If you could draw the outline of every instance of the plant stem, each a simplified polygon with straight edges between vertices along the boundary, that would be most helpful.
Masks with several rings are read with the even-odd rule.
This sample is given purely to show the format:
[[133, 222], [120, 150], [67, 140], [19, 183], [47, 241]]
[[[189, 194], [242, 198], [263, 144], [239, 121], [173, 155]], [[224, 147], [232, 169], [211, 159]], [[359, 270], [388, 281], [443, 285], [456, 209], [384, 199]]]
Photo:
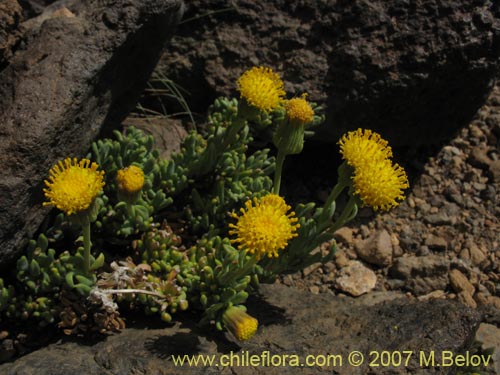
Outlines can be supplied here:
[[252, 256], [241, 268], [231, 272], [226, 273], [220, 277], [218, 277], [218, 282], [222, 285], [226, 286], [230, 281], [235, 281], [245, 276], [250, 274], [253, 268], [257, 263], [257, 255], [253, 254]]
[[280, 150], [278, 150], [278, 155], [277, 153], [275, 172], [274, 176], [273, 191], [274, 194], [279, 195], [281, 182], [282, 172], [284, 161], [286, 155]]
[[90, 221], [87, 219], [82, 225], [83, 236], [84, 250], [84, 266], [83, 264], [85, 276], [86, 275], [90, 275], [90, 256], [91, 244], [91, 240]]
[[332, 205], [332, 204], [338, 197], [344, 188], [348, 186], [347, 185], [341, 182], [338, 182], [333, 188], [327, 199], [327, 200], [324, 205], [324, 207], [328, 207]]
[[332, 217], [335, 211], [335, 202], [338, 197], [343, 190], [348, 186], [344, 181], [341, 180], [334, 186], [329, 195], [324, 205], [323, 204], [323, 209], [320, 218], [318, 222], [320, 225], [320, 231], [326, 228]]
[[328, 231], [328, 233], [333, 233], [344, 225], [349, 220], [353, 213], [354, 212], [352, 211], [357, 209], [356, 203], [356, 199], [354, 196], [350, 196], [350, 198], [343, 210], [340, 216], [334, 224], [335, 225], [332, 225]]
[[230, 128], [227, 128], [220, 152], [224, 152], [230, 144], [235, 142], [238, 134], [245, 125], [246, 122], [244, 118], [238, 116], [229, 127]]
[[132, 203], [126, 202], [127, 212], [127, 213], [129, 217], [130, 221], [134, 221], [135, 219], [136, 214], [135, 209]]

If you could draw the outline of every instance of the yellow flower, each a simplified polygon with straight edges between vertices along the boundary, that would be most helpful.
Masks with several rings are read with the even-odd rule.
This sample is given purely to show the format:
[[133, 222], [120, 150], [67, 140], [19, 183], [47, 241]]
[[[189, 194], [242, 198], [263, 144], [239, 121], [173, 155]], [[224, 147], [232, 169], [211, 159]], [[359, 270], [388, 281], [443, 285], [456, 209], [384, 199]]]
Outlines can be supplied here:
[[258, 320], [248, 314], [241, 308], [235, 306], [231, 306], [224, 312], [223, 316], [223, 320], [224, 324], [227, 328], [238, 340], [243, 341], [247, 340], [254, 336], [257, 330], [258, 326]]
[[340, 146], [340, 151], [344, 160], [346, 160], [348, 164], [355, 168], [364, 164], [378, 161], [392, 157], [392, 151], [386, 140], [382, 139], [380, 135], [377, 133], [367, 129], [358, 129], [342, 136], [338, 143]]
[[392, 207], [396, 207], [404, 197], [403, 190], [409, 187], [409, 184], [405, 170], [397, 164], [393, 165], [388, 158], [383, 160], [362, 164], [354, 169], [354, 173], [352, 180], [355, 194], [361, 199], [364, 204], [373, 207], [374, 210], [388, 210]]
[[258, 260], [264, 256], [271, 257], [278, 257], [278, 251], [284, 249], [287, 245], [289, 240], [297, 236], [296, 230], [300, 226], [294, 212], [286, 213], [291, 209], [280, 196], [273, 194], [268, 194], [259, 200], [255, 198], [244, 203], [247, 210], [240, 208], [241, 216], [238, 216], [235, 212], [231, 213], [232, 217], [238, 219], [237, 224], [228, 224], [231, 229], [228, 234], [237, 236], [238, 237], [230, 241], [233, 243], [239, 243], [238, 249], [243, 249], [252, 254], [256, 254]]
[[122, 169], [117, 172], [117, 178], [118, 188], [121, 192], [131, 194], [137, 193], [142, 190], [144, 183], [144, 173], [141, 168], [133, 165], [126, 168]]
[[292, 124], [302, 124], [306, 125], [312, 123], [314, 116], [314, 111], [309, 103], [306, 99], [307, 94], [303, 94], [300, 98], [294, 98], [286, 101], [285, 106], [287, 116]]
[[54, 206], [69, 215], [87, 210], [91, 204], [102, 190], [104, 183], [103, 177], [105, 171], [97, 171], [98, 165], [87, 159], [83, 159], [79, 161], [77, 159], [65, 158], [64, 163], [60, 161], [52, 167], [49, 173], [49, 180], [44, 180], [47, 187], [44, 191], [46, 197], [50, 201], [42, 203], [45, 206], [49, 205]]
[[244, 98], [248, 104], [257, 108], [262, 111], [266, 112], [274, 110], [282, 104], [285, 93], [282, 80], [278, 74], [273, 72], [272, 69], [265, 67], [254, 67], [241, 75], [237, 82], [239, 91], [242, 98]]

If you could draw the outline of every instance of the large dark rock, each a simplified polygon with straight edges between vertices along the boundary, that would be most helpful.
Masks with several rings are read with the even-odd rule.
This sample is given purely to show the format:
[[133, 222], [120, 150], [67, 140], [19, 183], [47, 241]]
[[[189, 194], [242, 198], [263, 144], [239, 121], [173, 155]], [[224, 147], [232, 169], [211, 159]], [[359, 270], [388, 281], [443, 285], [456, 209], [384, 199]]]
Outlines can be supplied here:
[[374, 0], [334, 0], [330, 1], [272, 0], [261, 1], [193, 0], [187, 4], [186, 19], [172, 40], [169, 53], [162, 58], [160, 68], [193, 94], [189, 99], [196, 111], [203, 111], [215, 96], [235, 94], [235, 80], [246, 69], [259, 64], [269, 66], [282, 74], [291, 95], [309, 92], [311, 99], [325, 105], [327, 119], [318, 139], [335, 142], [345, 130], [361, 127], [376, 129], [393, 144], [403, 145], [436, 142], [449, 136], [469, 121], [486, 98], [498, 70], [500, 59], [500, 4], [491, 0]]
[[105, 123], [110, 126], [118, 124], [131, 109], [155, 66], [168, 36], [180, 17], [183, 7], [181, 0], [74, 0], [58, 2], [68, 8], [39, 23], [30, 19], [30, 26], [6, 68], [0, 72], [0, 194], [0, 257], [2, 265], [14, 259], [40, 224], [48, 210], [43, 208], [43, 181], [48, 175], [48, 170], [56, 161], [69, 156], [83, 157]]
[[[69, 341], [56, 343], [20, 358], [12, 363], [0, 365], [0, 374], [22, 375], [35, 373], [39, 375], [124, 375], [141, 374], [145, 375], [190, 374], [219, 374], [222, 368], [215, 365], [222, 354], [240, 356], [240, 365], [227, 366], [222, 373], [235, 374], [303, 374], [332, 373], [353, 375], [370, 373], [377, 374], [456, 374], [455, 367], [431, 367], [423, 365], [419, 360], [421, 351], [427, 358], [434, 350], [436, 363], [441, 363], [443, 349], [457, 355], [468, 350], [479, 323], [478, 313], [455, 302], [447, 300], [420, 302], [410, 301], [395, 293], [372, 294], [356, 299], [335, 297], [328, 295], [317, 295], [280, 285], [263, 286], [263, 299], [250, 302], [250, 313], [258, 318], [260, 325], [257, 335], [248, 342], [236, 344], [226, 336], [210, 331], [200, 331], [193, 322], [186, 320], [181, 324], [166, 328], [156, 327], [129, 328], [96, 344]], [[244, 352], [260, 356], [267, 351], [274, 358], [272, 363], [276, 365], [278, 360], [283, 361], [283, 355], [297, 356], [303, 364], [307, 355], [321, 355], [320, 361], [330, 354], [342, 356], [342, 367], [338, 356], [336, 365], [291, 368], [281, 361], [281, 366], [270, 369], [265, 361], [258, 366], [243, 365], [241, 358], [245, 356]], [[390, 351], [414, 351], [407, 364], [394, 367], [368, 367], [369, 362], [378, 363], [371, 351]], [[215, 355], [214, 366], [173, 366], [172, 356], [194, 355]], [[350, 366], [347, 358], [350, 351], [359, 351], [365, 356], [364, 363], [358, 367]]]

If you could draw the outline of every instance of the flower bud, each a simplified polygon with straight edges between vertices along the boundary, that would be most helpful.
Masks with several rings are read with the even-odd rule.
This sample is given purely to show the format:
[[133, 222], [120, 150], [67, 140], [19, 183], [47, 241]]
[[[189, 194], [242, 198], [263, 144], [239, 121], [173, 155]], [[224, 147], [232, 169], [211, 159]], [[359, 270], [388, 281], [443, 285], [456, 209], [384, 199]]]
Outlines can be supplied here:
[[249, 339], [253, 337], [258, 327], [258, 321], [254, 318], [245, 312], [242, 308], [234, 306], [230, 306], [224, 313], [222, 319], [227, 329], [240, 341], [244, 341]]

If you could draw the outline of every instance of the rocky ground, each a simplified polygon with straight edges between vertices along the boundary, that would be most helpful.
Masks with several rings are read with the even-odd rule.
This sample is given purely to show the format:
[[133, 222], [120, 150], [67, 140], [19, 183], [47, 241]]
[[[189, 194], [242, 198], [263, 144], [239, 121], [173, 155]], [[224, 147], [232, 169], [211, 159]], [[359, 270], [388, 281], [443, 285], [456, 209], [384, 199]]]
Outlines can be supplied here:
[[[369, 210], [362, 210], [360, 219], [337, 231], [338, 251], [333, 262], [321, 266], [316, 264], [300, 274], [285, 276], [281, 281], [285, 284], [309, 290], [313, 293], [344, 293], [355, 296], [371, 291], [402, 290], [419, 299], [438, 298], [457, 299], [466, 305], [474, 308], [484, 305], [491, 305], [500, 309], [500, 202], [498, 193], [500, 186], [500, 87], [495, 87], [488, 101], [470, 125], [464, 129], [423, 166], [423, 172], [413, 181], [406, 200], [397, 208], [387, 213], [374, 214]], [[326, 196], [327, 191], [319, 189], [316, 196]]]
[[[497, 86], [470, 125], [464, 128], [435, 155], [422, 164], [422, 172], [413, 181], [406, 200], [396, 209], [376, 215], [368, 210], [363, 210], [357, 220], [337, 232], [338, 249], [334, 261], [323, 265], [313, 265], [303, 272], [282, 277], [280, 282], [286, 285], [308, 290], [314, 294], [325, 294], [358, 296], [366, 293], [392, 291], [404, 291], [409, 298], [418, 300], [441, 299], [457, 300], [467, 306], [488, 312], [498, 327], [500, 306], [500, 147], [500, 87]], [[311, 186], [300, 182], [291, 189], [291, 193], [297, 196], [311, 190]], [[322, 187], [313, 193], [318, 198], [324, 197], [328, 191], [317, 175], [315, 183]], [[484, 340], [483, 332], [498, 332], [493, 325], [482, 325], [477, 338]], [[407, 152], [406, 159], [411, 165], [410, 156]], [[496, 338], [497, 353], [500, 347]]]

